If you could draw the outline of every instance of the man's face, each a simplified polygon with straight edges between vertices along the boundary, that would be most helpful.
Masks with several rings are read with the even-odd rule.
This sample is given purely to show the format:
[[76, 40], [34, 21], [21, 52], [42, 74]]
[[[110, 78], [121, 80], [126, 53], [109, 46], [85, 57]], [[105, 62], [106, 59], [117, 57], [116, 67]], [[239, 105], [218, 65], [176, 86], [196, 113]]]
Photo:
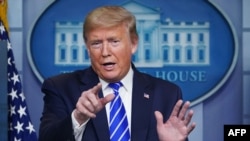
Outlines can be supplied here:
[[119, 26], [108, 28], [98, 28], [93, 30], [86, 35], [87, 39], [86, 43], [93, 68], [98, 75], [100, 77], [104, 80], [108, 82], [115, 82], [120, 80], [126, 75], [129, 70], [131, 64], [131, 60], [132, 54], [136, 51], [137, 47], [137, 40], [134, 42], [132, 42], [128, 29], [123, 25], [119, 25]]

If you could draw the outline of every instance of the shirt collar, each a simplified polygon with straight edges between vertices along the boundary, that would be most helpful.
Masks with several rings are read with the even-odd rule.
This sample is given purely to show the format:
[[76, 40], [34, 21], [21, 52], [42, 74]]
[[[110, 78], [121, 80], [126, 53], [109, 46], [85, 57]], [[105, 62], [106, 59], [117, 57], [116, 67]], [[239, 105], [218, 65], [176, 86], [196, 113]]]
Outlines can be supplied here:
[[[131, 89], [132, 89], [133, 76], [133, 72], [134, 73], [132, 68], [130, 65], [130, 68], [128, 72], [125, 76], [121, 81], [123, 85], [123, 86], [125, 89], [127, 91]], [[105, 81], [99, 77], [99, 79], [102, 85], [102, 88], [103, 90], [107, 88], [109, 83]]]

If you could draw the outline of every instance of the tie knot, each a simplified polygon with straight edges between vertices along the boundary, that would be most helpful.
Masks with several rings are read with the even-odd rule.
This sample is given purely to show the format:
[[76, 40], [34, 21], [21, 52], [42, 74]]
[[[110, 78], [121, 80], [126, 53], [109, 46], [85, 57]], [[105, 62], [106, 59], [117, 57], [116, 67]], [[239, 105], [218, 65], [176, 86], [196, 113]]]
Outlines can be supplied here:
[[120, 82], [117, 82], [113, 83], [109, 83], [109, 87], [111, 87], [114, 91], [118, 91], [119, 89], [122, 85], [122, 83]]

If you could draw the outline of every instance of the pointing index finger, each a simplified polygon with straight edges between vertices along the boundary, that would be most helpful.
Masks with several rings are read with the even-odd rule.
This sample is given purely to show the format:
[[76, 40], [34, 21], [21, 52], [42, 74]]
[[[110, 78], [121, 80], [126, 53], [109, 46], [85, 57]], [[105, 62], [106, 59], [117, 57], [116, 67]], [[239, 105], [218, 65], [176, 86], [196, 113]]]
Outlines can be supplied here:
[[92, 93], [95, 93], [93, 94], [97, 95], [99, 91], [100, 91], [102, 87], [101, 83], [99, 83], [91, 89]]

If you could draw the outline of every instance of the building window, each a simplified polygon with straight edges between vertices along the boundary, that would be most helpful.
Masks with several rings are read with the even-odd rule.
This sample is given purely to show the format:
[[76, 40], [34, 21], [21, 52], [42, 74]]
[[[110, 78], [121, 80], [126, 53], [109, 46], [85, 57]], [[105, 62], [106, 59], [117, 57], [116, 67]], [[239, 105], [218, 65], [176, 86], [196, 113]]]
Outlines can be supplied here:
[[168, 34], [166, 33], [164, 33], [162, 39], [163, 42], [168, 42]]
[[60, 36], [60, 38], [61, 42], [65, 42], [66, 40], [66, 36], [63, 32]]
[[189, 32], [187, 35], [187, 42], [191, 42], [192, 40], [192, 36]]
[[145, 33], [144, 38], [145, 43], [146, 42], [150, 42], [150, 35], [147, 33]]
[[174, 49], [174, 61], [176, 62], [180, 62], [181, 60], [181, 47], [179, 46], [175, 46]]
[[169, 46], [163, 46], [163, 61], [165, 62], [169, 62]]
[[205, 60], [205, 46], [199, 46], [198, 49], [198, 59], [197, 57], [198, 61], [199, 62], [204, 62]]
[[177, 33], [175, 35], [175, 42], [179, 42], [180, 40], [180, 35], [181, 34]]
[[199, 35], [199, 42], [204, 42], [204, 35], [205, 34], [201, 33]]
[[175, 49], [174, 56], [175, 54], [175, 58], [174, 58], [176, 62], [179, 62], [180, 60], [180, 50], [179, 49]]
[[145, 59], [146, 61], [150, 61], [150, 51], [151, 50], [147, 49], [145, 51]]
[[75, 32], [72, 36], [72, 38], [73, 42], [77, 42], [78, 41], [78, 37], [76, 33]]
[[62, 62], [66, 61], [66, 45], [60, 45], [59, 48], [59, 61]]
[[[89, 59], [89, 55], [87, 49], [83, 49], [84, 51], [84, 59], [83, 57], [84, 61], [88, 61]], [[85, 48], [85, 47], [84, 46], [84, 48]]]
[[193, 47], [191, 46], [187, 46], [186, 49], [186, 60], [187, 62], [191, 62], [193, 59]]
[[75, 62], [78, 60], [78, 46], [74, 45], [71, 47], [71, 59], [74, 63]]

